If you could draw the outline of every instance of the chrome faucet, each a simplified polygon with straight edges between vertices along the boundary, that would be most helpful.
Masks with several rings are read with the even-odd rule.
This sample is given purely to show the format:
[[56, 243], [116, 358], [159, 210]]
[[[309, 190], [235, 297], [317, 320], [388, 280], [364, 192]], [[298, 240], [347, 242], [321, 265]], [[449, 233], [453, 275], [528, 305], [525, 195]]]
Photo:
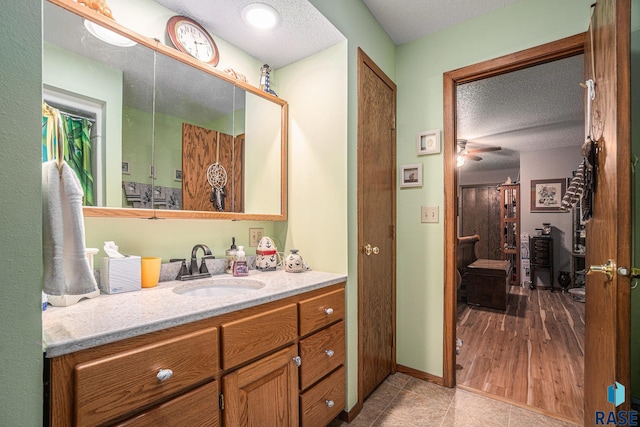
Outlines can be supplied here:
[[[171, 259], [171, 262], [177, 261], [181, 261], [182, 263], [180, 270], [175, 280], [189, 280], [211, 276], [206, 265], [206, 260], [215, 258], [212, 253], [209, 247], [203, 244], [196, 244], [192, 249], [191, 258], [189, 267], [187, 267], [185, 259]], [[198, 267], [197, 253], [199, 249], [202, 249], [203, 255], [200, 262], [200, 266]]]

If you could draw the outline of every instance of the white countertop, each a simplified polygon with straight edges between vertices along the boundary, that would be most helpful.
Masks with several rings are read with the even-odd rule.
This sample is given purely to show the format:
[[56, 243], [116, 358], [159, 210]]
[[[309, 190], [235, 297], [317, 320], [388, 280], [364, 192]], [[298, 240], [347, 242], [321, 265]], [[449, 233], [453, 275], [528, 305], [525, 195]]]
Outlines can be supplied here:
[[[238, 295], [219, 297], [188, 296], [175, 293], [174, 289], [189, 286], [197, 287], [202, 280], [161, 282], [158, 286], [137, 291], [110, 295], [102, 294], [97, 298], [85, 300], [68, 307], [49, 307], [43, 313], [43, 348], [47, 357], [53, 357], [143, 334], [231, 312], [321, 288], [346, 281], [347, 275], [315, 271], [309, 271], [302, 273], [286, 273], [282, 271], [261, 272], [252, 270], [247, 278], [259, 280], [266, 284], [263, 288]], [[230, 275], [214, 275], [212, 279], [234, 278]]]

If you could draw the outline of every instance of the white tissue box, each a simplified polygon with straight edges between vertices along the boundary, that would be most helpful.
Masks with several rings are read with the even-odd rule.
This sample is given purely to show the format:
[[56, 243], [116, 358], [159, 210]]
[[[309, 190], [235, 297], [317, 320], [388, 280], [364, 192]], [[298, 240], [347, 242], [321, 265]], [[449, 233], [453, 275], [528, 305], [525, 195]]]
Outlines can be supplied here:
[[123, 258], [110, 258], [106, 257], [102, 259], [102, 267], [100, 273], [100, 287], [101, 291], [108, 294], [112, 294], [133, 291], [141, 290], [141, 260], [140, 256], [128, 256]]

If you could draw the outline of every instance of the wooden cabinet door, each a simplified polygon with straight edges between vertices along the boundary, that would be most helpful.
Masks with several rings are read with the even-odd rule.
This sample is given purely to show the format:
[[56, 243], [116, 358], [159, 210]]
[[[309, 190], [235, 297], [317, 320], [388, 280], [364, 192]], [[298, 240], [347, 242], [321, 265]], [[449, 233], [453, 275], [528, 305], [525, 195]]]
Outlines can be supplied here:
[[223, 412], [225, 426], [288, 426], [293, 427], [298, 425], [298, 368], [293, 360], [297, 355], [296, 345], [293, 345], [235, 371], [222, 378], [223, 384], [224, 407]]
[[474, 185], [472, 186], [462, 186], [460, 190], [460, 223], [459, 236], [462, 237], [478, 234], [481, 239], [475, 244], [477, 258], [498, 260], [502, 258], [501, 242], [500, 211], [500, 194], [496, 189], [495, 185]]

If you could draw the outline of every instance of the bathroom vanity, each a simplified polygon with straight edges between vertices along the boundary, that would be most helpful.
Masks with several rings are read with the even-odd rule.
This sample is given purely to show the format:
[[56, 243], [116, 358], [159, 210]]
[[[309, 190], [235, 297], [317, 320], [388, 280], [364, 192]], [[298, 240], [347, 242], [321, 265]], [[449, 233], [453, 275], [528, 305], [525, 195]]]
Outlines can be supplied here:
[[113, 425], [124, 426], [244, 425], [325, 426], [344, 409], [346, 401], [345, 354], [345, 275], [311, 271], [298, 274], [275, 272], [253, 272], [248, 278], [265, 283], [263, 288], [229, 296], [191, 296], [182, 292], [198, 286], [202, 283], [164, 282], [155, 288], [115, 295], [104, 295], [66, 308], [51, 308], [43, 313], [45, 352], [45, 412], [50, 426], [73, 426]]

